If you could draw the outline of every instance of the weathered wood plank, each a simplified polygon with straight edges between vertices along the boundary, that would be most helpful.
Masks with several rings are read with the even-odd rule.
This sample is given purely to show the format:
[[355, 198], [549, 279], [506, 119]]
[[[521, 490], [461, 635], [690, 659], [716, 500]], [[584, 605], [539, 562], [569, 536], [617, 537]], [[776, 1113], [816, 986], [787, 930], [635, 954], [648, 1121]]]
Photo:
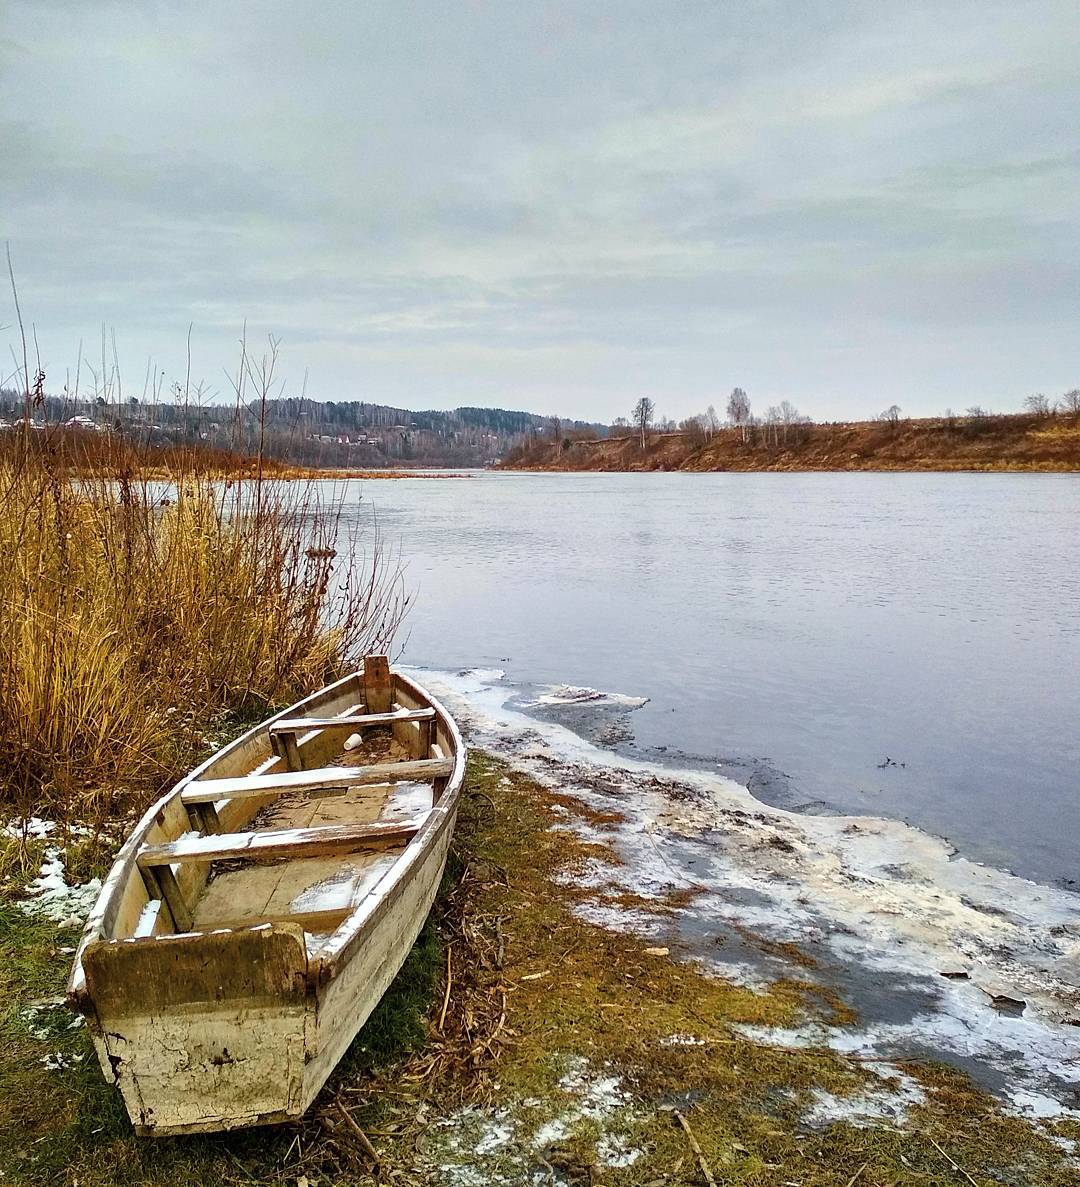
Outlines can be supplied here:
[[393, 682], [390, 670], [388, 657], [384, 655], [370, 655], [365, 657], [363, 669], [363, 682], [366, 705], [369, 713], [384, 713], [391, 711], [393, 700]]
[[296, 772], [287, 772], [222, 779], [202, 780], [187, 784], [180, 795], [184, 805], [203, 803], [238, 797], [257, 797], [298, 792], [310, 793], [322, 790], [405, 780], [414, 780], [449, 775], [453, 769], [453, 760], [442, 758], [371, 765], [362, 767], [332, 767]]
[[436, 716], [433, 708], [415, 710], [403, 709], [395, 711], [331, 717], [286, 718], [273, 723], [267, 728], [271, 736], [300, 733], [315, 730], [346, 728], [352, 730], [390, 725], [401, 722], [431, 721]]
[[300, 753], [295, 732], [284, 732], [278, 735], [286, 767], [290, 771], [298, 771], [303, 769], [303, 764]]
[[354, 906], [348, 906], [303, 912], [275, 913], [231, 918], [200, 920], [196, 926], [197, 931], [203, 933], [226, 929], [233, 930], [262, 926], [268, 924], [291, 923], [301, 927], [307, 932], [314, 933], [332, 931], [353, 911]]
[[165, 864], [152, 869], [144, 868], [144, 876], [148, 871], [160, 889], [160, 897], [164, 898], [177, 931], [186, 932], [190, 930], [192, 922], [191, 912], [176, 875], [169, 864]]
[[429, 757], [434, 731], [434, 710], [430, 718], [419, 722], [416, 730], [410, 741], [410, 752], [415, 760]]
[[140, 869], [152, 869], [162, 882], [163, 890], [173, 864], [241, 858], [260, 860], [309, 857], [363, 847], [383, 847], [408, 841], [423, 824], [421, 820], [377, 822], [358, 825], [335, 825], [304, 828], [268, 830], [194, 837], [163, 844], [147, 846], [138, 853], [136, 859]]
[[281, 1005], [304, 1002], [307, 955], [302, 928], [279, 925], [269, 928], [232, 933], [158, 937], [152, 944], [120, 941], [94, 943], [85, 953], [87, 984], [98, 1014], [106, 1028], [118, 1017], [130, 1014], [155, 1015], [164, 1009], [202, 1002], [222, 1004], [234, 1011], [268, 998]]

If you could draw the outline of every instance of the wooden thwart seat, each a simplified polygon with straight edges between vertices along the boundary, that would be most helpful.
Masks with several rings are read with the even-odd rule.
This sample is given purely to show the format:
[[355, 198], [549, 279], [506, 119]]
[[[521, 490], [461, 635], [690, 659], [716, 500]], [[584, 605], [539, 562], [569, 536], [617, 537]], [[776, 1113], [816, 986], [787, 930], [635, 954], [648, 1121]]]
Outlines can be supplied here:
[[270, 724], [267, 728], [270, 735], [294, 734], [317, 730], [340, 728], [355, 730], [390, 725], [399, 722], [421, 722], [435, 720], [435, 711], [431, 707], [413, 710], [405, 709], [383, 713], [372, 713], [331, 717], [311, 717], [282, 719]]
[[352, 905], [320, 910], [285, 912], [217, 919], [202, 920], [198, 925], [198, 931], [208, 931], [256, 927], [278, 923], [292, 923], [302, 927], [306, 931], [314, 933], [332, 931], [356, 908]]
[[317, 856], [363, 847], [385, 847], [406, 842], [412, 838], [423, 824], [423, 819], [408, 821], [387, 821], [353, 825], [335, 825], [189, 837], [168, 843], [145, 846], [137, 855], [137, 863], [142, 870], [194, 862], [208, 862], [231, 859], [270, 860], [283, 857], [298, 858]]
[[201, 780], [190, 783], [181, 791], [181, 801], [186, 805], [209, 803], [231, 798], [270, 796], [289, 793], [324, 794], [337, 794], [349, 787], [400, 781], [428, 779], [449, 776], [453, 770], [453, 761], [444, 757], [356, 767], [332, 767], [272, 774]]

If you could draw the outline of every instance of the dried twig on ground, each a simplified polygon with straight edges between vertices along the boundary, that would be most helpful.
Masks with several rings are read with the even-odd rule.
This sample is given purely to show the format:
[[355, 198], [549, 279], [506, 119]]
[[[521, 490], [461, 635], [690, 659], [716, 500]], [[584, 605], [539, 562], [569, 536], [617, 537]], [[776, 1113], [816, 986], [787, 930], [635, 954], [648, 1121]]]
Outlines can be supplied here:
[[963, 1176], [974, 1187], [979, 1187], [977, 1181], [946, 1152], [933, 1137], [927, 1134], [929, 1140], [955, 1171]]
[[687, 1136], [689, 1144], [698, 1161], [699, 1166], [706, 1181], [710, 1187], [716, 1187], [716, 1182], [708, 1162], [697, 1140], [689, 1123], [683, 1114], [677, 1110], [673, 1110], [673, 1114]]
[[441, 1035], [444, 1030], [447, 1012], [450, 1000], [452, 981], [452, 961], [453, 945], [452, 943], [447, 946], [446, 973], [446, 984], [444, 997], [438, 1025], [438, 1030]]
[[348, 1111], [342, 1102], [338, 1099], [335, 1103], [337, 1109], [373, 1164], [377, 1172], [381, 1171], [381, 1159], [368, 1137]]

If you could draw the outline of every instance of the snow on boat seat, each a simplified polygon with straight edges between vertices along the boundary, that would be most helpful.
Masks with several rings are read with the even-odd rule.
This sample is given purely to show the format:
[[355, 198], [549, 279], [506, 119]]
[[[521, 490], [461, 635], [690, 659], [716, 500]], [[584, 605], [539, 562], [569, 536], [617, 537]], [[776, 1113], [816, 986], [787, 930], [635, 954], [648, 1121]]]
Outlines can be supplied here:
[[421, 722], [434, 720], [435, 712], [430, 707], [416, 710], [408, 710], [404, 709], [382, 713], [343, 715], [332, 717], [285, 718], [272, 723], [268, 727], [268, 732], [272, 735], [347, 727], [353, 729], [360, 729], [391, 725], [400, 722]]

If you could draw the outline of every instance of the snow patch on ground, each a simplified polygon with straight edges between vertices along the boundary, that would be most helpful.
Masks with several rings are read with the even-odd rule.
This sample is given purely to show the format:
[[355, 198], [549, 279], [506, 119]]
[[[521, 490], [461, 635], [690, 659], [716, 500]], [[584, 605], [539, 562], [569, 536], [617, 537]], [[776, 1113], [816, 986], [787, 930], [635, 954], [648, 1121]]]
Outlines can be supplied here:
[[660, 1045], [664, 1047], [698, 1047], [706, 1045], [706, 1040], [702, 1038], [689, 1034], [673, 1034], [660, 1039]]
[[436, 1124], [443, 1135], [435, 1155], [435, 1164], [446, 1182], [455, 1185], [530, 1182], [535, 1175], [538, 1181], [550, 1182], [545, 1156], [574, 1133], [584, 1121], [603, 1130], [596, 1146], [597, 1165], [613, 1168], [630, 1166], [642, 1155], [623, 1131], [635, 1120], [631, 1095], [619, 1077], [606, 1069], [595, 1070], [585, 1058], [574, 1056], [565, 1060], [566, 1070], [559, 1080], [556, 1094], [550, 1099], [531, 1098], [518, 1102], [517, 1116], [507, 1108], [487, 1110], [475, 1105], [462, 1108]]
[[819, 1088], [813, 1089], [813, 1102], [803, 1116], [804, 1123], [812, 1127], [824, 1127], [836, 1122], [845, 1122], [857, 1127], [879, 1126], [883, 1123], [899, 1127], [907, 1125], [911, 1108], [925, 1103], [926, 1095], [919, 1083], [910, 1076], [889, 1065], [883, 1064], [869, 1068], [888, 1081], [880, 1086], [870, 1086], [857, 1093], [844, 1096], [831, 1093]]
[[39, 1062], [44, 1066], [46, 1071], [59, 1071], [66, 1070], [77, 1064], [82, 1062], [83, 1055], [66, 1056], [60, 1052], [52, 1052], [41, 1058]]
[[606, 903], [602, 901], [586, 901], [573, 905], [573, 914], [583, 921], [610, 930], [627, 932], [644, 937], [655, 936], [662, 931], [665, 922], [662, 918], [648, 912], [634, 909], [613, 903]]
[[[68, 885], [65, 876], [63, 847], [49, 844], [44, 851], [39, 872], [25, 889], [24, 896], [18, 904], [25, 913], [48, 918], [63, 928], [81, 927], [101, 890], [101, 879], [93, 879], [84, 884]], [[28, 819], [14, 819], [7, 822], [0, 829], [0, 835], [17, 840], [23, 839], [44, 840], [54, 838], [59, 827], [56, 822], [34, 816]], [[69, 836], [83, 837], [91, 835], [91, 830], [78, 826], [71, 826], [66, 830]]]
[[26, 888], [25, 897], [19, 904], [26, 913], [46, 917], [64, 927], [78, 927], [84, 922], [101, 890], [101, 880], [95, 878], [86, 883], [71, 886], [65, 881], [62, 850], [50, 846], [45, 852], [40, 872]]
[[8, 822], [3, 829], [3, 834], [10, 838], [19, 839], [24, 836], [30, 839], [44, 839], [51, 835], [56, 830], [57, 826], [55, 822], [43, 819], [35, 816], [25, 820], [16, 819]]

